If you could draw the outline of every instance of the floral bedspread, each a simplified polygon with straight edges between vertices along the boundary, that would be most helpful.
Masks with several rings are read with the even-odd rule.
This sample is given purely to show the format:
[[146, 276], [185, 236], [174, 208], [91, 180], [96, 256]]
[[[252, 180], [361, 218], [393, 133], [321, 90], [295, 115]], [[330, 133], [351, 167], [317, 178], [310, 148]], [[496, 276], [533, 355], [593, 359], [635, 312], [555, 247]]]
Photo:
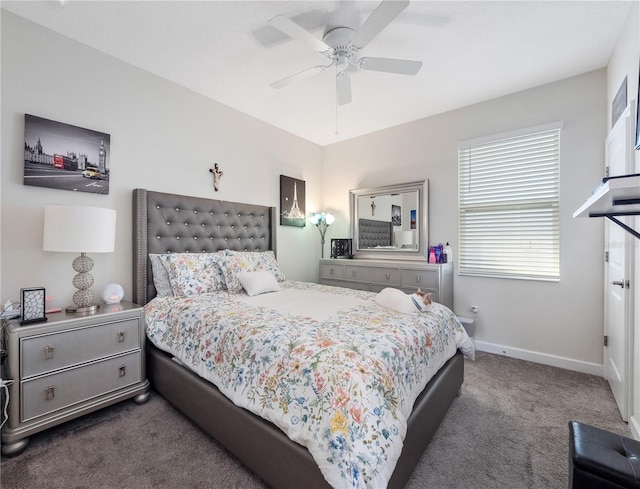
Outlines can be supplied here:
[[[470, 341], [459, 322], [448, 308], [435, 303], [423, 314], [402, 314], [377, 306], [374, 293], [301, 282], [281, 282], [281, 291], [254, 297], [224, 291], [185, 298], [156, 298], [145, 306], [146, 334], [157, 347], [172, 354], [184, 364], [213, 383], [236, 404], [274, 423], [293, 440], [307, 447], [327, 481], [335, 488], [386, 488], [400, 454], [409, 416], [416, 398], [429, 380], [455, 351], [466, 343], [466, 354], [472, 354]], [[281, 306], [288, 293], [297, 302], [289, 308]], [[325, 314], [304, 314], [308, 310], [324, 310]], [[268, 306], [269, 300], [281, 302], [277, 307]]]

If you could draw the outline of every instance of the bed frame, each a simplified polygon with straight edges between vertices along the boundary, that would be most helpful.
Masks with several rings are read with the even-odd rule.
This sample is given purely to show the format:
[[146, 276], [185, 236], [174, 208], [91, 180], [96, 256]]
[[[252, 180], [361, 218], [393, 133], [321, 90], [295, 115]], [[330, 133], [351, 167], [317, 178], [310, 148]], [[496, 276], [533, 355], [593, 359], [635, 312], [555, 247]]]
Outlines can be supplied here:
[[[213, 385], [177, 363], [147, 340], [147, 372], [152, 388], [214, 438], [273, 488], [330, 488], [306, 447], [292, 441], [277, 427], [231, 402]], [[276, 249], [275, 228], [277, 221], [274, 207], [235, 203], [135, 189], [133, 193], [133, 260], [134, 302], [143, 305], [156, 296], [148, 253], [185, 252], [214, 252], [221, 249], [260, 251]], [[400, 489], [404, 487], [462, 385], [464, 365], [462, 354], [458, 351], [429, 382], [414, 404], [402, 452], [388, 487]]]

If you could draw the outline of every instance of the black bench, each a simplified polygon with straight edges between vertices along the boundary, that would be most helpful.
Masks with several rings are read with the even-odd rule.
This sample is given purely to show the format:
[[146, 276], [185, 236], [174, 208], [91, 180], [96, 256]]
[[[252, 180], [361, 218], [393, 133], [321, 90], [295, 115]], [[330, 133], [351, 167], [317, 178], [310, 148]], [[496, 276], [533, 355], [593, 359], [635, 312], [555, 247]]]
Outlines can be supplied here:
[[597, 428], [574, 421], [569, 423], [569, 489], [603, 489], [640, 488], [640, 442]]

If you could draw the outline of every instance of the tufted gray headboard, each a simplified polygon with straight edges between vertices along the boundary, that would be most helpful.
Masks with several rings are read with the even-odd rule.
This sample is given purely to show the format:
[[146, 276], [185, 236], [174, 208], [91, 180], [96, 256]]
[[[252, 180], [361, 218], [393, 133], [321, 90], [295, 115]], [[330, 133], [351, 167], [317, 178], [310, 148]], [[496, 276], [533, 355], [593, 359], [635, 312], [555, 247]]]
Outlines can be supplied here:
[[135, 189], [133, 195], [133, 302], [143, 306], [157, 294], [153, 284], [151, 266], [148, 253], [156, 253], [214, 252], [224, 249], [240, 251], [276, 251], [276, 207], [238, 203]]
[[359, 219], [358, 226], [358, 233], [359, 239], [358, 244], [358, 248], [372, 248], [378, 246], [392, 246], [392, 223], [389, 221], [382, 221], [366, 219]]

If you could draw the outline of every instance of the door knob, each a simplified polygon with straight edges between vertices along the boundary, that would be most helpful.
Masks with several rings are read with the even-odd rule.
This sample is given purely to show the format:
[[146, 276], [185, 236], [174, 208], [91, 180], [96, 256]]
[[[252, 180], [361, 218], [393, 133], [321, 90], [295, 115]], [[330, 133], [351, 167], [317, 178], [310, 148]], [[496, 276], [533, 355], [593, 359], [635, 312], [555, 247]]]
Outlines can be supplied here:
[[614, 281], [610, 284], [614, 285], [617, 285], [623, 288], [625, 287], [625, 283], [624, 278], [623, 280], [618, 281]]

